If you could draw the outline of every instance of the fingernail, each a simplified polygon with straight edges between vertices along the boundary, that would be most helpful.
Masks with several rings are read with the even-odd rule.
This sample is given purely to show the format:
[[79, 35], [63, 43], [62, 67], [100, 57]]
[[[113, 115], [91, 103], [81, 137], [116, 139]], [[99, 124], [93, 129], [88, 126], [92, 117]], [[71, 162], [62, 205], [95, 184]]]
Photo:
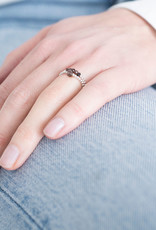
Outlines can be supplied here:
[[54, 119], [50, 121], [46, 127], [45, 127], [43, 131], [45, 135], [49, 136], [50, 137], [54, 137], [64, 126], [64, 120], [61, 118], [54, 118]]
[[4, 151], [3, 154], [0, 159], [0, 166], [7, 168], [11, 168], [13, 166], [17, 159], [19, 155], [19, 150], [15, 145], [11, 144], [9, 144]]

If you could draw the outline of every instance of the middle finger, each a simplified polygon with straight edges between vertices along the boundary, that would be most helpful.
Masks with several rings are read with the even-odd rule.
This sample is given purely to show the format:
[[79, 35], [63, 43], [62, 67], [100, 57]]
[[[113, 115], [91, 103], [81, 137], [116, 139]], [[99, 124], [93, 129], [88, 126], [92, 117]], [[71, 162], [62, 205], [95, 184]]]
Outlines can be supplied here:
[[[14, 156], [18, 157], [18, 163], [12, 162], [2, 166], [10, 170], [20, 167], [29, 156], [37, 145], [38, 143], [44, 135], [43, 133], [43, 129], [49, 120], [70, 100], [78, 93], [81, 88], [81, 85], [79, 81], [73, 77], [69, 77], [65, 74], [58, 77], [40, 94], [32, 108], [29, 113], [24, 120], [17, 129], [15, 133], [11, 139], [10, 144], [15, 146], [14, 151], [18, 146], [19, 156], [16, 151]], [[71, 68], [75, 68], [79, 71], [82, 72], [85, 77], [86, 83], [91, 79], [97, 74], [101, 71], [100, 64], [99, 66], [93, 65], [93, 60], [94, 56], [86, 61], [84, 59], [77, 63], [74, 63], [74, 66], [70, 66]], [[9, 147], [8, 146], [4, 152], [4, 155], [8, 155], [7, 150], [8, 152]], [[14, 153], [9, 153], [12, 154]]]
[[52, 56], [44, 63], [38, 68], [34, 71], [15, 88], [9, 96], [5, 102], [0, 112], [0, 121], [1, 125], [0, 130], [0, 152], [2, 152], [11, 138], [17, 128], [23, 120], [28, 113], [38, 96], [54, 79], [58, 75], [61, 70], [66, 68], [66, 67], [70, 66], [79, 59], [80, 59], [90, 52], [88, 47], [84, 52], [80, 52], [76, 56], [71, 53], [76, 51], [68, 48], [57, 58], [57, 54]]

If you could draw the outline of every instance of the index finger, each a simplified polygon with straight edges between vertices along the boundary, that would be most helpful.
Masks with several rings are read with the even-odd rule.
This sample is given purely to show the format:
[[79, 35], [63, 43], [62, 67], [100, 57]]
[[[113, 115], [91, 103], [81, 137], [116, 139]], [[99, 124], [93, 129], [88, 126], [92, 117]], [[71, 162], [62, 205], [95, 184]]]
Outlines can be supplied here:
[[44, 127], [50, 118], [66, 103], [79, 91], [81, 87], [79, 81], [76, 79], [67, 77], [66, 75], [62, 75], [62, 76], [55, 79], [40, 95], [36, 101], [34, 105], [27, 116], [21, 124], [17, 129], [11, 140], [9, 144], [5, 150], [0, 160], [0, 165], [4, 168], [9, 170], [13, 170], [19, 168], [26, 160], [30, 155], [44, 135], [43, 130]]

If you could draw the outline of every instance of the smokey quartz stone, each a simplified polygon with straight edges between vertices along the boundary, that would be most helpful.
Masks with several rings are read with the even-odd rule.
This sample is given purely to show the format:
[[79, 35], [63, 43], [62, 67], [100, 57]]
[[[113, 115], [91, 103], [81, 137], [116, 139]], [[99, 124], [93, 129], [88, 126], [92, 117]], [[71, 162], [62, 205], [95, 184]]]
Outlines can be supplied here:
[[67, 74], [70, 78], [71, 77], [73, 73], [78, 76], [80, 76], [82, 74], [80, 73], [76, 70], [73, 68], [66, 68]]
[[70, 77], [71, 77], [73, 73], [72, 69], [68, 68], [65, 70], [67, 71], [67, 75]]

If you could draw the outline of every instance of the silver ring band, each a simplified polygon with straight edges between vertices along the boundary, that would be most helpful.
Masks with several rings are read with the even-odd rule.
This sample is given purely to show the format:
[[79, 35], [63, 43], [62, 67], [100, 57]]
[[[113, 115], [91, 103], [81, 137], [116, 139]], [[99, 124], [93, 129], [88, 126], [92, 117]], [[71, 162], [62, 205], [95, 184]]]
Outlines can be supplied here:
[[[80, 74], [82, 73], [80, 73], [76, 70], [74, 69], [68, 68], [59, 73], [59, 76], [63, 74], [67, 74], [70, 78], [72, 76], [78, 79], [80, 82], [82, 86], [83, 87], [84, 87], [86, 83], [84, 77]], [[75, 74], [76, 73], [78, 74]]]

